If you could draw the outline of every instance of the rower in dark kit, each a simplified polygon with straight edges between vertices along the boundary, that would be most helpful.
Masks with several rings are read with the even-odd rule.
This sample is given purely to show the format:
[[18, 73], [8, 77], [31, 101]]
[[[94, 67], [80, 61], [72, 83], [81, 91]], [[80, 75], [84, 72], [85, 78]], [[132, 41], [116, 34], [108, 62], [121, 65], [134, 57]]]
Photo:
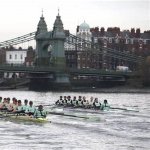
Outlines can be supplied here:
[[68, 96], [67, 99], [67, 106], [72, 106], [72, 103], [71, 96]]
[[77, 107], [82, 107], [83, 105], [82, 97], [80, 95], [77, 101]]
[[101, 104], [98, 100], [98, 98], [95, 98], [93, 103], [94, 109], [101, 109]]
[[77, 105], [77, 101], [76, 96], [74, 96], [72, 102], [72, 106], [76, 107]]
[[62, 106], [63, 104], [63, 97], [61, 95], [60, 98], [54, 103], [57, 105]]

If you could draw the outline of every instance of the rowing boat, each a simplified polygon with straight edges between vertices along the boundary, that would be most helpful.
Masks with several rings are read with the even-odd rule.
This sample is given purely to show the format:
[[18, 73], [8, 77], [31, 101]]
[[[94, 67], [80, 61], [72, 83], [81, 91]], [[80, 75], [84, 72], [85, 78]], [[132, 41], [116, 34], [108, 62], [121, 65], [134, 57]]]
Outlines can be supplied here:
[[58, 105], [54, 105], [50, 108], [53, 110], [58, 108], [63, 109], [67, 111], [77, 112], [86, 113], [92, 113], [96, 114], [94, 113], [98, 114], [96, 113], [100, 114], [111, 111], [118, 110], [129, 112], [139, 112], [139, 110], [130, 109], [126, 108], [114, 107], [104, 107], [103, 110], [99, 109], [89, 108], [76, 107], [68, 106]]
[[30, 116], [26, 115], [20, 115], [11, 113], [1, 112], [0, 111], [0, 115], [4, 118], [7, 118], [11, 120], [20, 121], [32, 122], [37, 123], [45, 123], [49, 122], [47, 118], [34, 118]]
[[66, 111], [76, 112], [83, 113], [95, 113], [93, 114], [97, 113], [100, 114], [98, 113], [102, 114], [100, 113], [105, 113], [103, 112], [107, 110], [103, 110], [91, 108], [86, 108], [76, 107], [62, 106], [56, 105], [50, 108], [55, 111], [55, 109], [59, 110], [58, 109], [62, 110], [62, 109]]
[[21, 116], [17, 115], [19, 116], [16, 115], [14, 116], [10, 116], [11, 119], [21, 121], [26, 121], [38, 123], [43, 123], [50, 122], [45, 118], [35, 118], [28, 116]]

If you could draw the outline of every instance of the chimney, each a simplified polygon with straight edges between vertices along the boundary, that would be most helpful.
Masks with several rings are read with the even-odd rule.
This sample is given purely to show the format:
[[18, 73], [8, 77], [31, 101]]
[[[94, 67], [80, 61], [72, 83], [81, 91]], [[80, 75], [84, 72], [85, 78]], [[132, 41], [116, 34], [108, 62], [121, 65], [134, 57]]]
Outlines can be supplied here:
[[131, 34], [134, 38], [135, 34], [135, 29], [133, 28], [131, 28]]
[[77, 26], [76, 32], [79, 32], [79, 26]]
[[105, 29], [104, 27], [101, 27], [101, 34], [104, 35]]
[[140, 36], [140, 28], [137, 28], [136, 31], [136, 37], [139, 38]]

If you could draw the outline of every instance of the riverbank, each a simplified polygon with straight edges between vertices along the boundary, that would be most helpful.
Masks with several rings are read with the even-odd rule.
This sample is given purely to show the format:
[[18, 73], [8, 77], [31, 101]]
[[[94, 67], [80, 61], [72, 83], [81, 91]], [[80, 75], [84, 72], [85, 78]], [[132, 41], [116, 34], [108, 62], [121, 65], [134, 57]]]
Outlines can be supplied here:
[[127, 87], [129, 88], [123, 87], [115, 87], [113, 88], [92, 88], [78, 89], [74, 89], [71, 91], [76, 92], [87, 92], [102, 93], [142, 93], [140, 94], [144, 93], [142, 94], [146, 93], [144, 94], [149, 93], [150, 93], [150, 88], [131, 88]]
[[[94, 88], [90, 87], [75, 87], [69, 90], [62, 90], [64, 89], [59, 90], [55, 90], [41, 91], [37, 91], [40, 92], [63, 92], [61, 93], [66, 92], [78, 92], [91, 93], [89, 92], [96, 93], [134, 93], [132, 94], [137, 93], [143, 94], [150, 93], [150, 88], [137, 88], [125, 87], [121, 87], [105, 88], [98, 88], [92, 87]], [[33, 90], [29, 90], [27, 87], [24, 87], [20, 88], [0, 88], [0, 91], [9, 91], [7, 90], [14, 91], [31, 91]]]
[[[46, 92], [50, 91], [55, 92], [65, 92], [63, 91], [68, 92], [66, 91], [75, 92], [85, 92], [102, 93], [150, 93], [150, 86], [149, 88], [143, 87], [138, 87], [140, 86], [134, 87], [129, 86], [131, 85], [119, 85], [121, 86], [117, 85], [119, 86], [107, 87], [92, 87], [84, 86], [86, 87], [74, 86], [69, 88], [71, 89], [64, 89], [62, 88], [57, 90], [51, 89], [46, 91], [44, 90], [39, 90], [39, 92]], [[4, 82], [0, 87], [0, 91], [12, 90], [19, 91], [30, 91], [28, 87], [29, 80], [28, 79], [24, 80], [26, 79], [20, 79], [18, 80], [17, 81], [17, 82], [12, 80], [7, 80], [7, 82]], [[15, 82], [15, 84], [13, 83]], [[37, 91], [36, 89], [35, 91]]]
[[[96, 87], [84, 86], [86, 87], [78, 86], [73, 86], [69, 88], [71, 89], [62, 89], [64, 88], [58, 89], [56, 90], [52, 88], [53, 89], [45, 90], [39, 89], [38, 92], [46, 92], [50, 91], [55, 92], [84, 92], [103, 93], [150, 93], [150, 86], [149, 88], [138, 86], [132, 87], [131, 85], [127, 85], [127, 84], [125, 85], [121, 85], [110, 87]], [[29, 79], [25, 79], [21, 78], [23, 79], [16, 79], [18, 80], [10, 79], [4, 80], [0, 85], [0, 91], [12, 90], [15, 91], [38, 91], [36, 90], [29, 90]]]

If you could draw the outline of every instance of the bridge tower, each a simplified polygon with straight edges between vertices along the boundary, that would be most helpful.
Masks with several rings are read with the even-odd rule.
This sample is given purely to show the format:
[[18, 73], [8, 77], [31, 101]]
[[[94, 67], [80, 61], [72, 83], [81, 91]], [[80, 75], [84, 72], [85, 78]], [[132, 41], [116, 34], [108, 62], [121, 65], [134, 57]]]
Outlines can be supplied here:
[[56, 17], [53, 28], [52, 35], [52, 40], [51, 61], [50, 61], [53, 67], [54, 67], [59, 71], [55, 72], [55, 80], [53, 86], [55, 88], [61, 87], [70, 88], [70, 86], [69, 75], [65, 72], [66, 68], [66, 60], [65, 56], [64, 43], [66, 38], [61, 17], [58, 11], [58, 15]]
[[[66, 38], [61, 17], [58, 11], [58, 15], [57, 15], [54, 23], [53, 30], [48, 32], [47, 30], [47, 26], [43, 16], [43, 13], [38, 24], [38, 26], [35, 38], [36, 40], [36, 49], [35, 66], [43, 67], [47, 67], [52, 68], [53, 72], [52, 70], [49, 74], [47, 73], [40, 73], [36, 74], [32, 73], [33, 74], [29, 76], [32, 76], [31, 83], [34, 85], [38, 84], [39, 85], [47, 86], [48, 87], [49, 86], [54, 89], [61, 88], [70, 88], [70, 85], [69, 76], [66, 72], [66, 63], [64, 47], [64, 43]], [[34, 86], [33, 88], [37, 87], [38, 86]]]
[[61, 20], [61, 18], [58, 12], [58, 16], [57, 14], [56, 19], [54, 23], [52, 34], [52, 63], [55, 67], [60, 68], [65, 68], [66, 66], [66, 61], [65, 57], [64, 44], [66, 37], [64, 31], [63, 24]]
[[35, 37], [36, 43], [36, 49], [35, 64], [37, 66], [48, 66], [49, 64], [48, 50], [47, 50], [49, 43], [50, 37], [47, 36], [50, 35], [51, 37], [51, 32], [48, 32], [47, 30], [47, 26], [43, 16], [43, 12], [41, 18], [40, 16], [40, 21], [39, 21]]

